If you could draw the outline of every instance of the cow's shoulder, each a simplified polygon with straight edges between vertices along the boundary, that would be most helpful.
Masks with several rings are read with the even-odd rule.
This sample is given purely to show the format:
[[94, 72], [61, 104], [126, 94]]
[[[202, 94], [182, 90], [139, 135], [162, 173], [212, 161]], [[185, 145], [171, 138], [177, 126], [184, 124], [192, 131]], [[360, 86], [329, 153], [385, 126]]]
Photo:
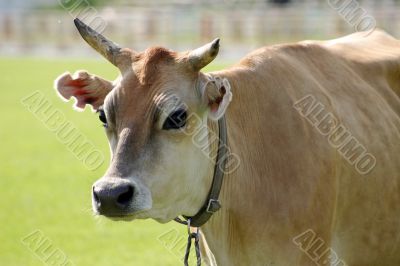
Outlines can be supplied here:
[[400, 63], [400, 41], [396, 39], [387, 33], [381, 30], [376, 30], [368, 34], [364, 32], [359, 32], [340, 38], [322, 42], [320, 44], [339, 56], [343, 57], [351, 61], [363, 64], [382, 64], [396, 62]]
[[365, 65], [372, 64], [387, 64], [395, 62], [400, 63], [400, 41], [390, 35], [382, 30], [377, 29], [370, 33], [362, 32], [358, 32], [336, 39], [325, 41], [308, 40], [289, 44], [282, 44], [263, 47], [252, 52], [245, 57], [240, 62], [241, 65], [250, 66], [255, 66], [269, 61], [278, 62], [284, 60], [297, 60], [308, 61], [301, 57], [305, 56], [307, 59], [312, 60], [317, 58], [321, 60], [326, 59], [332, 59], [333, 56], [340, 60], [344, 59], [348, 61]]
[[329, 48], [328, 48], [320, 41], [301, 41], [303, 42], [280, 44], [262, 47], [246, 55], [238, 64], [240, 66], [255, 70], [261, 70], [264, 72], [275, 72], [277, 69], [281, 71], [293, 67], [297, 69], [311, 69], [316, 67], [318, 68], [325, 62], [340, 59], [333, 55]]
[[396, 94], [400, 96], [400, 46], [400, 41], [383, 31], [377, 29], [370, 33], [362, 32], [355, 33], [341, 38], [325, 41], [304, 41], [291, 44], [285, 44], [269, 46], [261, 48], [249, 54], [241, 60], [240, 65], [255, 70], [254, 73], [263, 73], [263, 75], [269, 75], [269, 79], [282, 78], [292, 77], [292, 80], [307, 79], [317, 80], [326, 87], [331, 80], [341, 77], [341, 80], [353, 80], [360, 79], [372, 85], [379, 91], [383, 90], [381, 86], [375, 84], [382, 80], [386, 80], [390, 87]]
[[387, 33], [381, 30], [376, 30], [368, 34], [362, 32], [349, 35], [345, 37], [329, 41], [319, 43], [338, 58], [342, 58], [357, 75], [375, 87], [375, 89], [382, 92], [386, 86], [381, 86], [381, 81], [385, 80], [393, 92], [400, 96], [400, 41], [396, 39]]

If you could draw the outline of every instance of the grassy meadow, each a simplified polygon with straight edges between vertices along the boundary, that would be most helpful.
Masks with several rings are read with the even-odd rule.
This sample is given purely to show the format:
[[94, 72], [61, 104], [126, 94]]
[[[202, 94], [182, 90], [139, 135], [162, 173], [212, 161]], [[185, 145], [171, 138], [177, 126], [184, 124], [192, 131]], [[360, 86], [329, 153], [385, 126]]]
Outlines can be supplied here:
[[[65, 71], [73, 72], [79, 69], [84, 69], [109, 79], [115, 78], [118, 73], [116, 69], [104, 60], [47, 60], [23, 58], [0, 58], [0, 112], [1, 116], [0, 137], [1, 141], [0, 164], [0, 231], [0, 265], [15, 266], [54, 265], [66, 265], [103, 266], [138, 265], [155, 266], [182, 265], [180, 258], [183, 254], [182, 246], [186, 238], [184, 227], [172, 222], [163, 225], [151, 220], [127, 222], [115, 222], [102, 218], [96, 218], [92, 215], [90, 190], [93, 182], [101, 176], [107, 168], [109, 157], [109, 150], [107, 140], [97, 116], [88, 109], [81, 113], [72, 110], [72, 101], [66, 104], [60, 100], [53, 89], [53, 81], [57, 76]], [[77, 127], [105, 156], [105, 162], [95, 172], [88, 169], [57, 139], [56, 135], [39, 120], [22, 104], [20, 100], [38, 90]], [[175, 235], [179, 233], [181, 244], [176, 246], [170, 245], [165, 247], [160, 238], [168, 233], [171, 241], [176, 240]], [[40, 235], [35, 241], [48, 241], [42, 247], [30, 238]], [[50, 256], [49, 250], [57, 250], [58, 260]]]

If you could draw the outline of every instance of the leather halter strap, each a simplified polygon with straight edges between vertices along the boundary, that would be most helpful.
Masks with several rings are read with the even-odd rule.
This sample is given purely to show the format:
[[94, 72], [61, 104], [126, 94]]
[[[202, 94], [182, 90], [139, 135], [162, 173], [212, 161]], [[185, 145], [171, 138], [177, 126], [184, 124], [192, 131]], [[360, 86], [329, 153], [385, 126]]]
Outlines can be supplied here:
[[[190, 220], [190, 225], [193, 227], [199, 227], [203, 225], [210, 219], [213, 214], [221, 208], [221, 205], [218, 198], [220, 193], [223, 181], [225, 168], [228, 155], [227, 136], [226, 119], [225, 121], [225, 115], [218, 120], [219, 135], [219, 139], [217, 155], [215, 164], [214, 169], [213, 179], [209, 193], [205, 202], [198, 212], [193, 217], [183, 216], [186, 220]], [[178, 217], [174, 220], [179, 223], [187, 224], [187, 222], [182, 220]]]

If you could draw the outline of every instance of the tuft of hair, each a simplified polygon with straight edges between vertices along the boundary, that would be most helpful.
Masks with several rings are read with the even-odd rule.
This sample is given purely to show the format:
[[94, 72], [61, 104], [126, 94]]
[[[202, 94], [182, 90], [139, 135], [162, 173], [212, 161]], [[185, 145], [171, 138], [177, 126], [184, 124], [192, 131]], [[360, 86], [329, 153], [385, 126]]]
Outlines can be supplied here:
[[138, 55], [137, 59], [141, 64], [142, 68], [139, 74], [139, 79], [141, 83], [146, 84], [150, 83], [159, 70], [159, 65], [165, 63], [169, 63], [175, 61], [176, 56], [176, 52], [170, 50], [162, 47], [151, 47], [142, 53]]

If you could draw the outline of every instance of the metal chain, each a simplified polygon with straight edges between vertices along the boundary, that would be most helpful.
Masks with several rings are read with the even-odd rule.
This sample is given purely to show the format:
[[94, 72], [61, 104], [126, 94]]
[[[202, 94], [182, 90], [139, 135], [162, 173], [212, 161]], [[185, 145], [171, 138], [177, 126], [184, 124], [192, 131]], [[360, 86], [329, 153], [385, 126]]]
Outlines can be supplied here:
[[196, 228], [196, 232], [191, 232], [190, 229], [190, 224], [191, 220], [189, 219], [187, 220], [188, 232], [188, 240], [185, 254], [184, 261], [184, 266], [189, 266], [188, 262], [189, 258], [190, 251], [192, 243], [192, 239], [194, 239], [195, 249], [197, 261], [197, 266], [201, 266], [201, 257], [199, 243], [199, 237], [200, 235], [199, 228]]

